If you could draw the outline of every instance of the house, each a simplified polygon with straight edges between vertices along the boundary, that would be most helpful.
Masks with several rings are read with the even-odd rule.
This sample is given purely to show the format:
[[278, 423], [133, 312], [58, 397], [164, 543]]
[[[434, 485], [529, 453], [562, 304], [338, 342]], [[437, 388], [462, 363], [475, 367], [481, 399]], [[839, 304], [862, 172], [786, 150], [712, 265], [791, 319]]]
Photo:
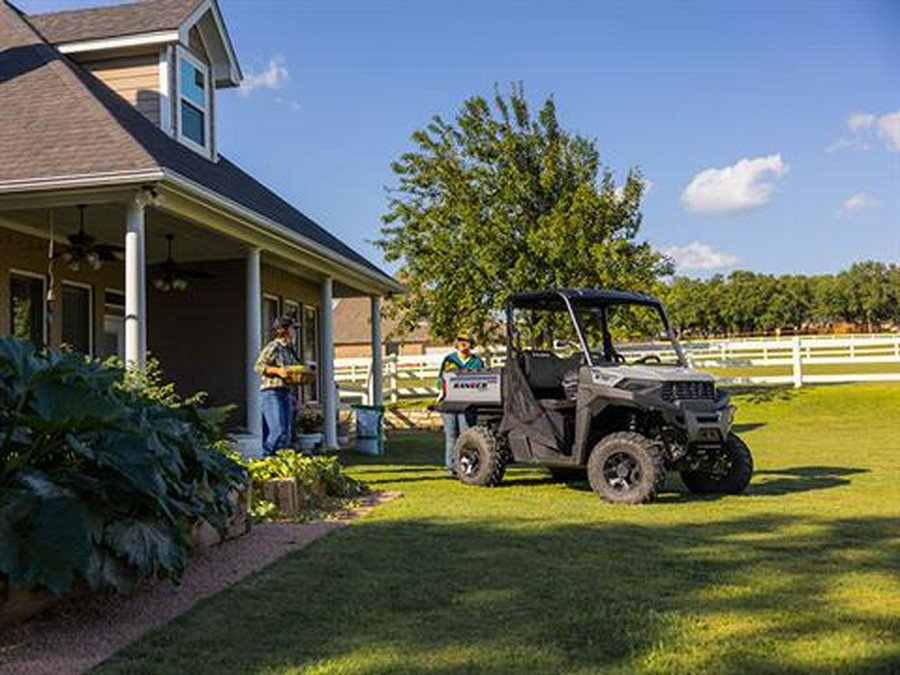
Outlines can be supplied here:
[[[371, 305], [363, 298], [345, 298], [336, 302], [334, 309], [335, 343], [335, 355], [336, 359], [351, 358], [370, 358], [372, 353], [371, 326]], [[442, 352], [447, 350], [447, 346], [430, 338], [427, 324], [421, 324], [411, 331], [401, 331], [397, 320], [382, 315], [381, 328], [383, 338], [383, 354], [405, 356], [423, 355], [435, 350]]]
[[207, 390], [213, 404], [236, 404], [236, 426], [247, 446], [259, 446], [261, 422], [258, 382], [252, 366], [274, 316], [294, 313], [302, 324], [297, 346], [301, 359], [316, 369], [317, 379], [305, 391], [306, 402], [321, 405], [326, 421], [326, 444], [335, 446], [335, 394], [333, 385], [333, 298], [364, 298], [376, 316], [371, 341], [379, 345], [379, 298], [402, 290], [397, 282], [230, 161], [217, 143], [217, 98], [223, 90], [239, 86], [243, 75], [216, 0], [157, 0], [28, 16], [5, 0], [0, 0], [0, 332], [55, 346], [64, 344], [96, 356], [119, 354], [126, 362], [141, 365], [150, 353], [183, 391]]

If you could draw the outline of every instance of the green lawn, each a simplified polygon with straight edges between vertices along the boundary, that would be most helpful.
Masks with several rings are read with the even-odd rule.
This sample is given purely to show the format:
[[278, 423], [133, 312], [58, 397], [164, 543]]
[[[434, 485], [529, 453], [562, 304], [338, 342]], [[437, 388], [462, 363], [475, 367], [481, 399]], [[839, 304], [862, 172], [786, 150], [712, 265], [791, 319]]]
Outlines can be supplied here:
[[762, 673], [900, 672], [900, 386], [858, 385], [760, 391], [740, 398], [739, 428], [756, 455], [757, 472], [747, 496], [710, 499], [692, 497], [674, 480], [657, 504], [624, 508], [601, 503], [585, 486], [554, 483], [540, 470], [513, 469], [504, 485], [494, 489], [468, 488], [444, 478], [436, 468], [441, 438], [413, 433], [392, 437], [385, 461], [358, 463], [353, 472], [379, 489], [402, 489], [405, 497], [285, 559], [136, 643], [99, 671], [105, 673], [332, 673], [373, 674], [407, 672], [566, 673]]

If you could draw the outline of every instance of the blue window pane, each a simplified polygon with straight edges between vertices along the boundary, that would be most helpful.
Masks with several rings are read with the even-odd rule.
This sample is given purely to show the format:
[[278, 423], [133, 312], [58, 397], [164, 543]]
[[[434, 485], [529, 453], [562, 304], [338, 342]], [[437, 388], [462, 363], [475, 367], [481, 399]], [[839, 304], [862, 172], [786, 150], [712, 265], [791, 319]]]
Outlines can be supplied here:
[[180, 63], [180, 87], [182, 96], [186, 97], [198, 106], [202, 108], [206, 108], [206, 86], [204, 73], [186, 60], [182, 59]]
[[205, 146], [205, 132], [204, 113], [185, 101], [182, 101], [181, 110], [181, 134], [187, 138], [202, 146]]

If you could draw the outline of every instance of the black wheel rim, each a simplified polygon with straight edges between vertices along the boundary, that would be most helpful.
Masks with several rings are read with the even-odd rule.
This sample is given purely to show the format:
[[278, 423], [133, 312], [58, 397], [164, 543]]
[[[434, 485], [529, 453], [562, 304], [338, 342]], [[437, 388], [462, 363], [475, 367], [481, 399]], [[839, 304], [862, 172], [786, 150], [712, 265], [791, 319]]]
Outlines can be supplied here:
[[465, 448], [460, 452], [459, 465], [459, 469], [463, 475], [469, 477], [474, 476], [477, 472], [481, 462], [479, 452], [471, 448]]
[[616, 452], [606, 459], [603, 466], [603, 477], [609, 487], [618, 492], [625, 492], [633, 489], [640, 483], [642, 474], [639, 464], [633, 456], [624, 452]]

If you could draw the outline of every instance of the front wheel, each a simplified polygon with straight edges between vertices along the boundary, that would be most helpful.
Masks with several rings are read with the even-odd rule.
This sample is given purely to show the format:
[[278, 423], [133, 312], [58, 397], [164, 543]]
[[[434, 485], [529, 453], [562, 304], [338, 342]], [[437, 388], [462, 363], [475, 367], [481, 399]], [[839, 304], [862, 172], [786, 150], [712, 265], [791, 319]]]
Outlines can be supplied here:
[[465, 484], [489, 487], [498, 485], [501, 481], [505, 471], [507, 460], [503, 447], [491, 430], [483, 426], [473, 426], [462, 433], [457, 440], [455, 447], [455, 464], [458, 477]]
[[593, 490], [604, 500], [615, 503], [634, 504], [650, 502], [654, 499], [665, 478], [665, 466], [663, 457], [657, 445], [643, 435], [632, 432], [620, 432], [607, 435], [596, 445], [589, 458], [587, 466], [587, 475]]
[[682, 480], [688, 489], [694, 494], [742, 494], [749, 485], [753, 472], [753, 462], [751, 453], [747, 445], [735, 434], [729, 433], [721, 452], [705, 467], [695, 470], [684, 470], [680, 472]]

